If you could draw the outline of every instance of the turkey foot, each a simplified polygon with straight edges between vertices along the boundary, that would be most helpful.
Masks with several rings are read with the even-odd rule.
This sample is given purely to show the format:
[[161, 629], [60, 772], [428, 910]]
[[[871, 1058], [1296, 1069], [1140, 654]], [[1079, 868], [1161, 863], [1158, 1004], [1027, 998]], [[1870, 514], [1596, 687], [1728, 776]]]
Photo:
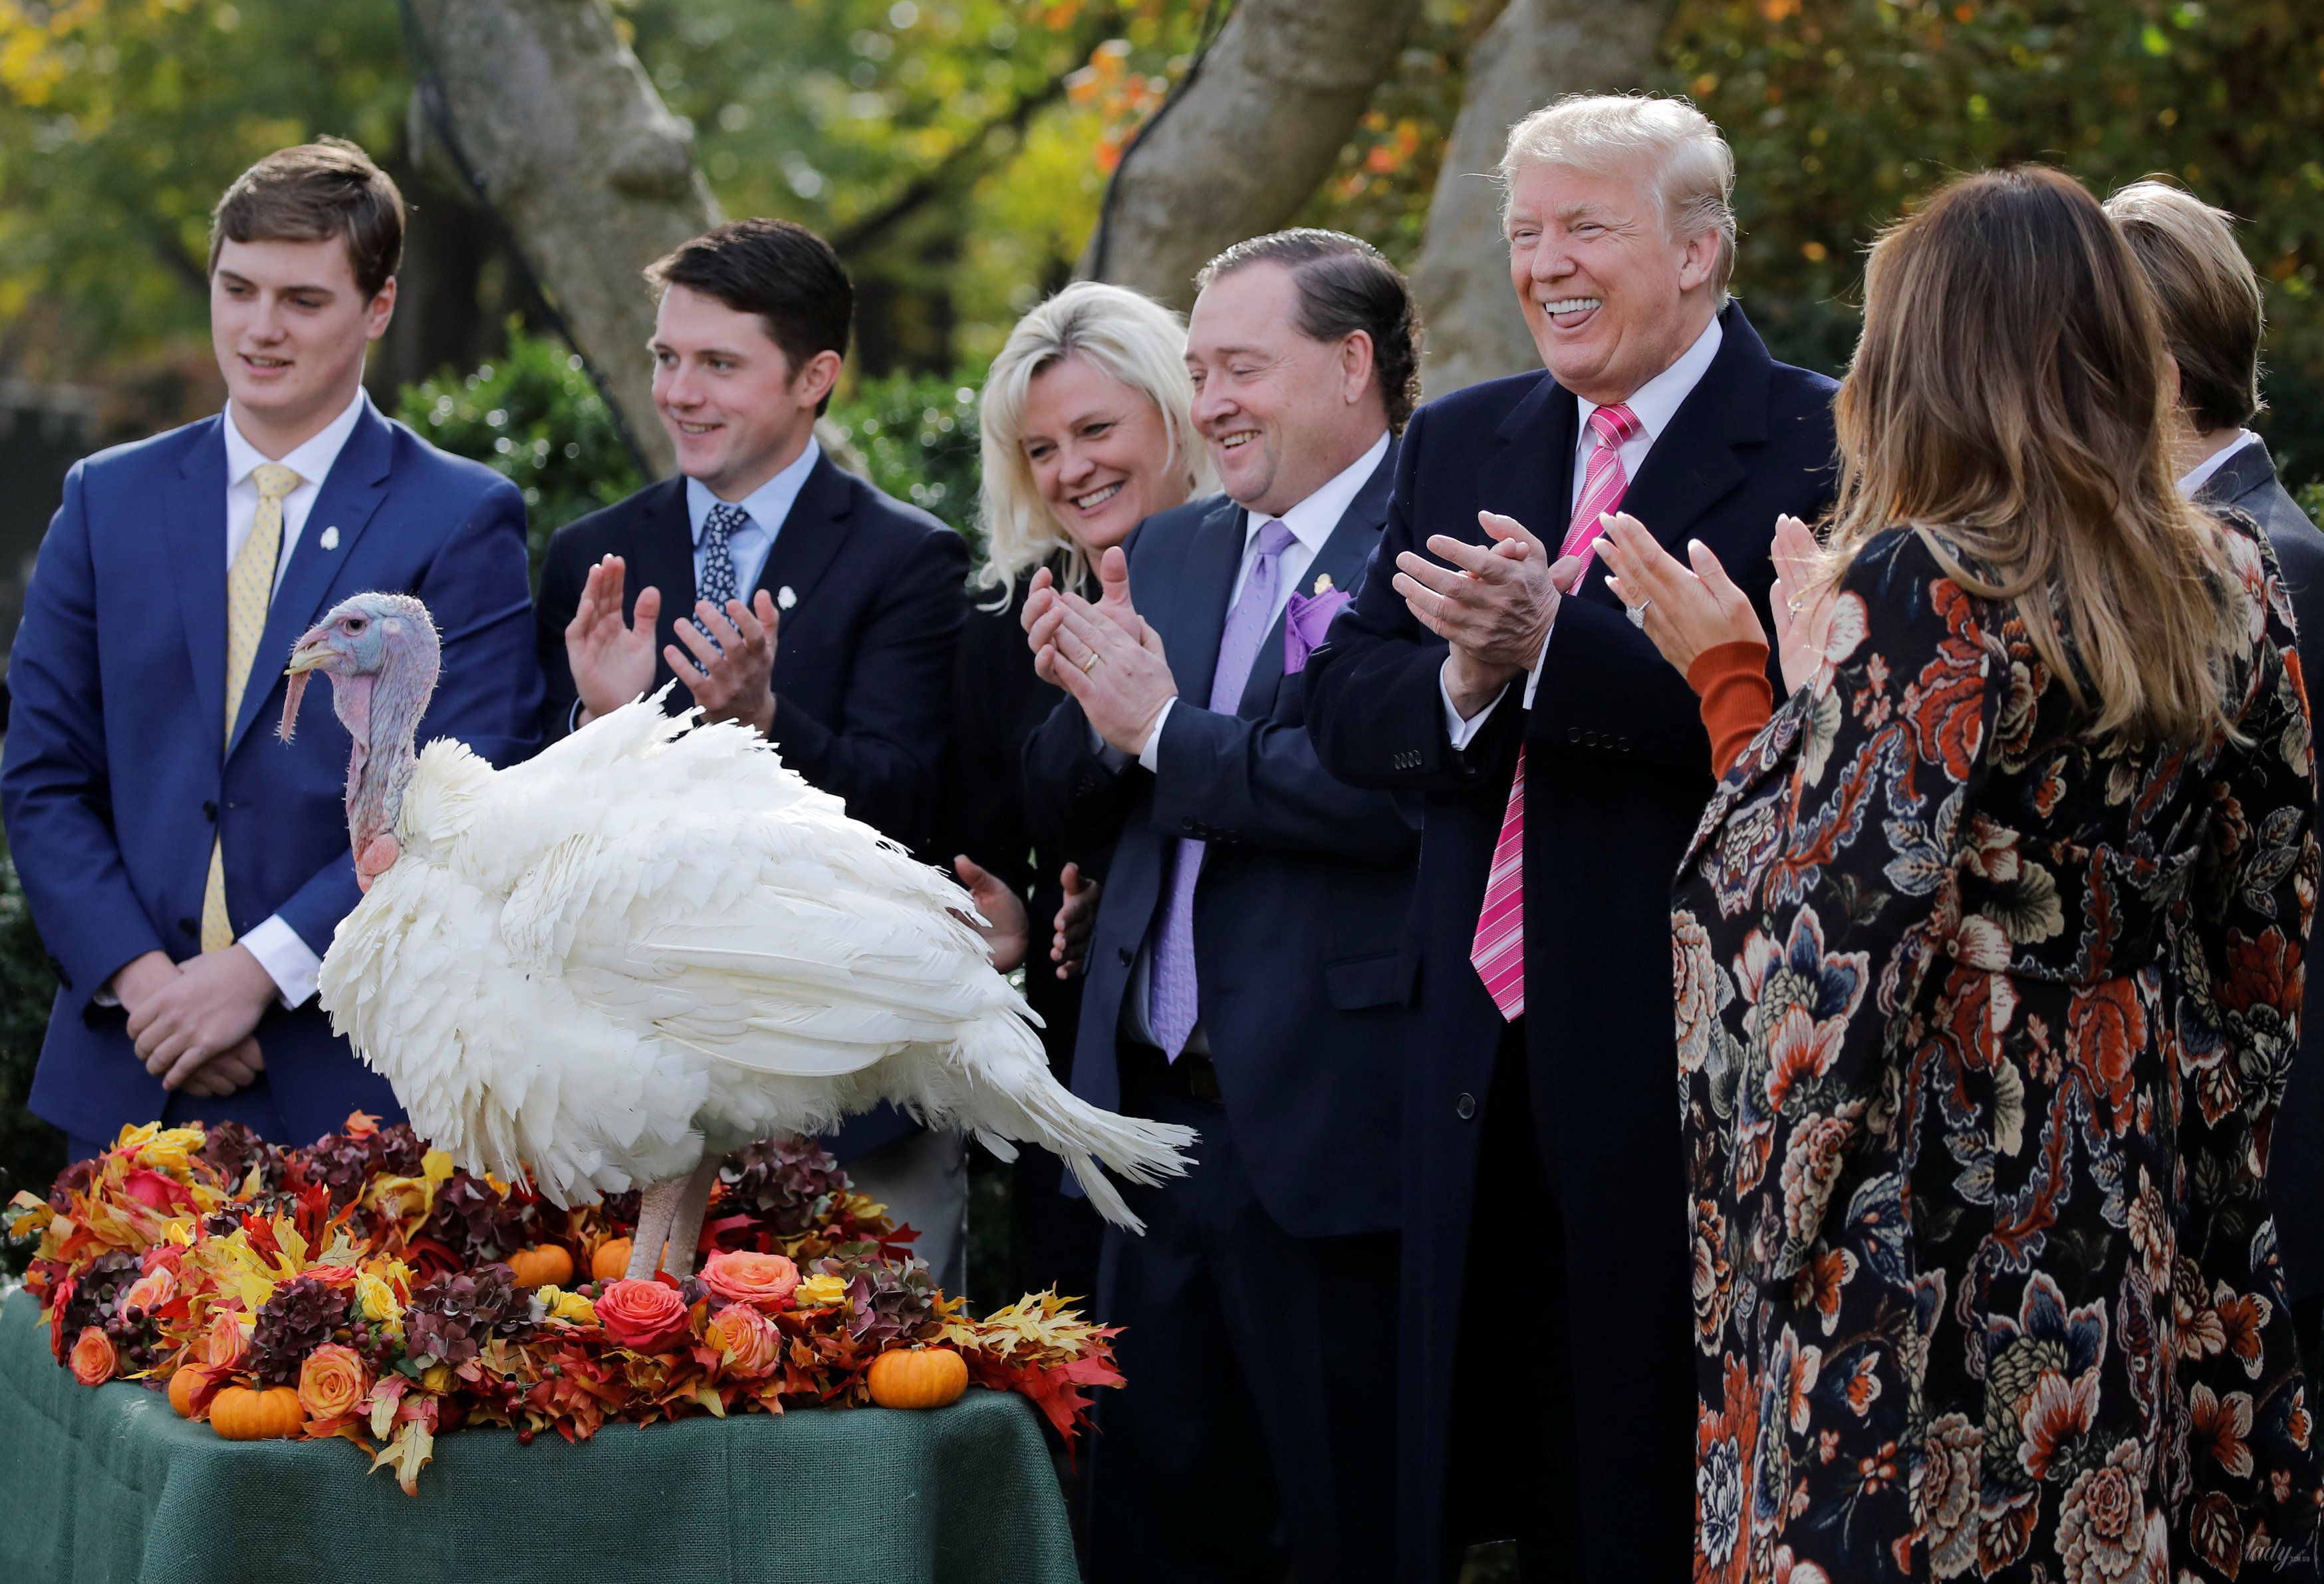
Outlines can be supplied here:
[[[690, 1185], [689, 1178], [673, 1178], [647, 1186], [641, 1191], [640, 1217], [625, 1275], [629, 1280], [650, 1280], [655, 1274], [680, 1202]], [[687, 1274], [691, 1272], [691, 1261], [689, 1249]]]
[[672, 1275], [682, 1278], [695, 1272], [701, 1229], [710, 1194], [717, 1178], [723, 1157], [706, 1156], [689, 1179], [686, 1180], [669, 1229], [668, 1257], [665, 1265]]

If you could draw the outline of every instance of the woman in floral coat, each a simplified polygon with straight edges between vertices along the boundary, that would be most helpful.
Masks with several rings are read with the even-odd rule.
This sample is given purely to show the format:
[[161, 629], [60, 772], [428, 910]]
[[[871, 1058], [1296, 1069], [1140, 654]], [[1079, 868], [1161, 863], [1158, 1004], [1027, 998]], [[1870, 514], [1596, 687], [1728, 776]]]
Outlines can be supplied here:
[[1964, 180], [1892, 232], [1873, 254], [1862, 345], [1838, 403], [1843, 470], [1824, 593], [1800, 617], [1823, 630], [1822, 662], [1726, 774], [1678, 878], [1674, 916], [1683, 1123], [1689, 1138], [1699, 1382], [1696, 1579], [1804, 1584], [1932, 1578], [2154, 1584], [2313, 1576], [2319, 1487], [2310, 1391], [2295, 1351], [2263, 1186], [2269, 1128], [2295, 1046], [2307, 922], [2317, 877], [2309, 732], [2287, 598], [2261, 538], [2182, 505], [2164, 461], [2171, 378], [2143, 281], [2094, 199], [2062, 175], [2032, 168]]

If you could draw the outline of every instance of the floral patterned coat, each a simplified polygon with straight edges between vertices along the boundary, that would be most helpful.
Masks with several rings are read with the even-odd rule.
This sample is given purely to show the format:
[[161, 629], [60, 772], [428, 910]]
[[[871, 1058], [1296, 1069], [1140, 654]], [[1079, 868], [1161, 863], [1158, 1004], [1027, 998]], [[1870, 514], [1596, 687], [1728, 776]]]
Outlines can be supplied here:
[[2268, 1134], [2296, 1044], [2301, 961], [2318, 869], [2307, 723], [2287, 597], [2262, 541], [2240, 523], [2228, 535], [2250, 642], [2232, 683], [2241, 742], [2221, 732], [2198, 752], [2124, 751], [2076, 735], [2073, 705], [2006, 607], [1966, 594], [1913, 531], [1875, 539], [1843, 580], [1823, 671], [1780, 709], [1716, 793], [1677, 881], [1674, 928], [1698, 1354], [1696, 1583], [1854, 1584], [1900, 1578], [2164, 1584], [2308, 1574], [2320, 1494], [2310, 1414], [2262, 1187]]

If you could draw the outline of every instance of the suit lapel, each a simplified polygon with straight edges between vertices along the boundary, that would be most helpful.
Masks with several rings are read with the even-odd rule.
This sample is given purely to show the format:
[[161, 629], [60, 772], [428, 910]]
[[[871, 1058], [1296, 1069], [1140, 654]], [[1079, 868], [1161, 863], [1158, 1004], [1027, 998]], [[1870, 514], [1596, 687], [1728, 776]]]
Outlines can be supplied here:
[[2198, 502], [2231, 506], [2277, 477], [2272, 456], [2263, 443], [2242, 444], [2195, 493]]
[[[1747, 470], [1736, 448], [1764, 442], [1771, 359], [1738, 306], [1730, 304], [1721, 316], [1722, 337], [1717, 355], [1653, 446], [1627, 490], [1618, 509], [1641, 520], [1665, 548], [1676, 553], [1704, 514], [1746, 479]], [[1593, 557], [1580, 594], [1609, 606], [1618, 603], [1607, 586], [1603, 557]]]
[[227, 571], [226, 523], [226, 460], [221, 428], [224, 418], [212, 419], [192, 437], [180, 465], [180, 484], [161, 505], [166, 526], [164, 538], [177, 590], [200, 716], [218, 730], [224, 718]]
[[[1303, 587], [1293, 590], [1294, 594], [1313, 594], [1320, 579], [1328, 578], [1330, 587], [1351, 592], [1386, 521], [1397, 457], [1397, 446], [1393, 442], [1302, 576]], [[1255, 658], [1247, 686], [1238, 704], [1238, 715], [1262, 718], [1272, 713], [1275, 694], [1283, 677], [1285, 632], [1289, 609], [1287, 599]]]
[[788, 587], [794, 596], [793, 610], [805, 603], [833, 564], [844, 540], [853, 503], [849, 480], [826, 456], [820, 456], [779, 530], [756, 585], [776, 597], [780, 614], [780, 593]]
[[[1479, 507], [1516, 519], [1544, 542], [1554, 560], [1569, 526], [1572, 478], [1579, 409], [1572, 395], [1545, 373], [1526, 398], [1512, 409], [1497, 431], [1503, 443], [1478, 470]], [[1464, 523], [1463, 535], [1480, 542], [1485, 539], [1481, 528]]]
[[[674, 679], [663, 652], [676, 641], [675, 626], [681, 616], [690, 614], [696, 599], [691, 521], [686, 501], [686, 481], [678, 476], [648, 487], [639, 503], [641, 519], [628, 548], [622, 552], [625, 563], [624, 600], [632, 621], [637, 595], [647, 587], [656, 588], [662, 598], [657, 622], [657, 689]], [[674, 708], [690, 705], [692, 696], [680, 687], [671, 702]]]
[[340, 567], [345, 566], [384, 495], [392, 459], [393, 429], [366, 403], [318, 493], [276, 589], [227, 749], [230, 755], [264, 707], [295, 641], [314, 622]]
[[1244, 548], [1246, 520], [1244, 509], [1226, 498], [1197, 524], [1169, 602], [1171, 618], [1164, 642], [1171, 670], [1183, 696], [1207, 707], [1229, 602]]

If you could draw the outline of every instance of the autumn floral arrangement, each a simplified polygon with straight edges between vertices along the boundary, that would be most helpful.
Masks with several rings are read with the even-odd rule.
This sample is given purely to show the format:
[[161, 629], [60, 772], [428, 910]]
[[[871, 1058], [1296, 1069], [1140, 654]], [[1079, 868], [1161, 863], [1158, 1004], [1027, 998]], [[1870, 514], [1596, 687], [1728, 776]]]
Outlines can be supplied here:
[[109, 1152], [68, 1168], [44, 1201], [23, 1193], [5, 1212], [8, 1236], [40, 1240], [27, 1275], [60, 1362], [92, 1387], [118, 1377], [167, 1392], [173, 1409], [233, 1439], [285, 1435], [354, 1441], [412, 1494], [437, 1436], [466, 1424], [511, 1425], [523, 1442], [545, 1429], [577, 1442], [609, 1420], [641, 1422], [799, 1405], [941, 1405], [970, 1384], [1024, 1393], [1070, 1442], [1088, 1417], [1087, 1387], [1119, 1383], [1107, 1331], [1089, 1324], [1054, 1294], [1028, 1297], [980, 1321], [937, 1288], [898, 1228], [811, 1139], [769, 1139], [729, 1157], [706, 1215], [700, 1274], [683, 1279], [622, 1280], [638, 1210], [635, 1193], [567, 1211], [515, 1184], [465, 1174], [410, 1132], [361, 1115], [307, 1148], [280, 1149], [237, 1125], [125, 1128]]

